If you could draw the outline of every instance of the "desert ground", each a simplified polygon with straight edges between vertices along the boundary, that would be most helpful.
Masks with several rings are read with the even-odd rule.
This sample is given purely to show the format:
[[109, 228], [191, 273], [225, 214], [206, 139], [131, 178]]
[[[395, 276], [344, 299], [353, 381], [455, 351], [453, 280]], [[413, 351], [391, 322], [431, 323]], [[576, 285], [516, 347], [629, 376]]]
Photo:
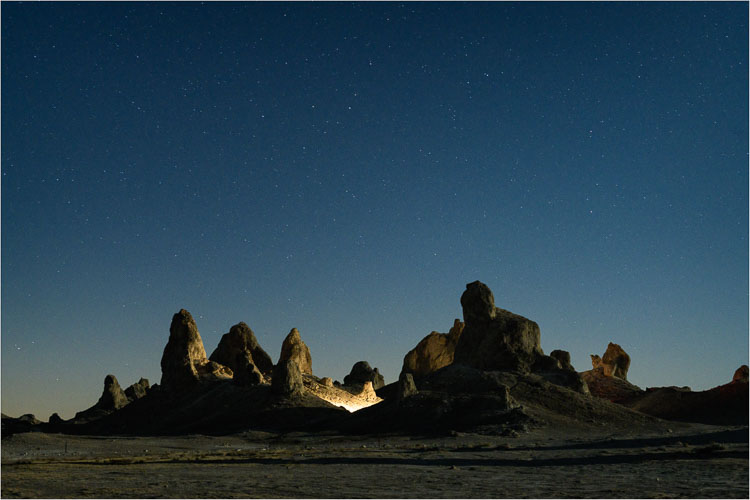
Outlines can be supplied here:
[[572, 436], [561, 428], [549, 428], [509, 437], [454, 432], [444, 436], [346, 436], [338, 434], [274, 433], [248, 432], [225, 436], [194, 435], [170, 437], [78, 436], [32, 432], [12, 435], [2, 440], [2, 496], [6, 498], [121, 498], [125, 497], [184, 498], [529, 498], [571, 497], [606, 498], [748, 498], [748, 428], [676, 423], [669, 428], [636, 435], [589, 432]]

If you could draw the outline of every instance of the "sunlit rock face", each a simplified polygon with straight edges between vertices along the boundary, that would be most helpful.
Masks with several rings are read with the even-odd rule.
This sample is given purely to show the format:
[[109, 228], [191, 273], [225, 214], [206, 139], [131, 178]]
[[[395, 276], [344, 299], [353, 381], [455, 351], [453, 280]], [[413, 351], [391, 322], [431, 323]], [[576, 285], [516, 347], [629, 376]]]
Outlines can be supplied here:
[[458, 319], [455, 319], [453, 327], [445, 334], [434, 331], [425, 337], [417, 344], [415, 348], [408, 352], [404, 358], [401, 373], [409, 373], [416, 377], [422, 377], [439, 369], [452, 364], [454, 360], [455, 348], [464, 329], [465, 324]]
[[529, 372], [543, 353], [540, 346], [540, 331], [537, 323], [517, 314], [495, 307], [493, 294], [485, 284], [477, 281], [466, 285], [466, 290], [461, 297], [465, 326], [455, 348], [454, 363], [462, 364], [482, 370], [497, 370]]
[[202, 380], [214, 380], [231, 379], [233, 374], [230, 368], [207, 359], [203, 343], [192, 315], [186, 309], [182, 309], [174, 315], [170, 327], [170, 336], [161, 360], [162, 375], [161, 382], [161, 389], [170, 391], [189, 389]]
[[625, 379], [630, 365], [630, 356], [618, 345], [610, 342], [603, 357], [596, 355], [591, 355], [593, 369], [580, 373], [586, 383], [591, 394], [597, 397], [619, 403], [627, 401], [640, 395], [644, 392], [641, 388], [632, 384]]
[[591, 355], [593, 370], [600, 370], [605, 376], [614, 377], [627, 381], [627, 375], [630, 364], [630, 357], [619, 345], [610, 342], [604, 354], [601, 358], [597, 355]]
[[302, 340], [299, 332], [297, 328], [293, 328], [284, 340], [282, 344], [278, 365], [290, 359], [297, 363], [301, 373], [311, 375], [312, 373], [312, 366], [311, 355], [308, 347]]
[[376, 394], [371, 381], [365, 382], [358, 391], [356, 387], [348, 387], [352, 392], [333, 385], [327, 385], [325, 378], [318, 381], [315, 377], [304, 377], [305, 386], [309, 392], [326, 401], [336, 406], [342, 407], [350, 412], [354, 412], [361, 409], [374, 405], [383, 400]]

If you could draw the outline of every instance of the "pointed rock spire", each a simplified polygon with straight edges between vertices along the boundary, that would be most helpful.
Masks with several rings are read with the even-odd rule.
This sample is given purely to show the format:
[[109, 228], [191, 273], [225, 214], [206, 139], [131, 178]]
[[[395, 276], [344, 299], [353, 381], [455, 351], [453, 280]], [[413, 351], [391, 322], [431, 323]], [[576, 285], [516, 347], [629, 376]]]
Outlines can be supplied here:
[[312, 374], [312, 366], [311, 357], [309, 349], [302, 340], [297, 329], [294, 327], [284, 340], [282, 344], [280, 356], [278, 364], [281, 364], [287, 360], [291, 360], [298, 364], [299, 369], [302, 374]]

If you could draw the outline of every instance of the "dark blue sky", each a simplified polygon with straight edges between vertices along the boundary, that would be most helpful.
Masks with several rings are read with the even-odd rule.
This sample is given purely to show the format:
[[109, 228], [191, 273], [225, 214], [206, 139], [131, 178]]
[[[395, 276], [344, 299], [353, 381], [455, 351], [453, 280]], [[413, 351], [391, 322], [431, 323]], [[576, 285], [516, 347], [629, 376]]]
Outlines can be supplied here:
[[461, 312], [459, 298], [467, 282], [480, 279], [493, 289], [497, 305], [539, 322], [544, 350], [569, 349], [574, 366], [581, 371], [614, 340], [632, 355], [630, 379], [639, 386], [688, 385], [700, 390], [726, 382], [748, 357], [748, 3], [324, 3], [2, 3], [2, 411], [12, 415], [33, 411], [41, 419], [58, 410], [65, 418], [97, 401], [105, 375], [112, 372], [124, 387], [144, 376], [157, 383], [171, 316], [182, 307], [192, 311], [209, 354], [232, 324], [245, 320], [275, 361], [286, 333], [296, 326], [312, 352], [314, 374], [341, 379], [360, 358], [380, 368], [389, 383], [397, 378], [404, 354], [432, 330], [446, 332]]

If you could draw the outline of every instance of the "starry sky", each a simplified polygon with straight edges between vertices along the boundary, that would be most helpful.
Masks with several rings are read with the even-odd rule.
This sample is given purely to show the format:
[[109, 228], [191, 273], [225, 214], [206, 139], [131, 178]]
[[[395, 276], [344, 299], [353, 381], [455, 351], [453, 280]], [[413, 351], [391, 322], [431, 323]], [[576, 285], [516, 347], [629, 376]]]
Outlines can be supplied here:
[[397, 380], [404, 354], [433, 329], [445, 333], [462, 314], [459, 299], [467, 283], [479, 279], [492, 288], [498, 306], [539, 322], [544, 352], [567, 349], [577, 370], [590, 369], [590, 354], [602, 354], [611, 340], [631, 354], [630, 380], [639, 386], [688, 385], [699, 391], [730, 381], [736, 367], [748, 361], [748, 3], [13, 3], [2, 3], [2, 412], [14, 416], [30, 412], [45, 421], [53, 411], [66, 418], [96, 402], [109, 372], [125, 387], [143, 377], [157, 383], [172, 314], [185, 307], [193, 314], [209, 354], [233, 324], [246, 321], [275, 362], [286, 334], [296, 326], [312, 352], [314, 374], [342, 380], [356, 361], [367, 360], [391, 382]]

